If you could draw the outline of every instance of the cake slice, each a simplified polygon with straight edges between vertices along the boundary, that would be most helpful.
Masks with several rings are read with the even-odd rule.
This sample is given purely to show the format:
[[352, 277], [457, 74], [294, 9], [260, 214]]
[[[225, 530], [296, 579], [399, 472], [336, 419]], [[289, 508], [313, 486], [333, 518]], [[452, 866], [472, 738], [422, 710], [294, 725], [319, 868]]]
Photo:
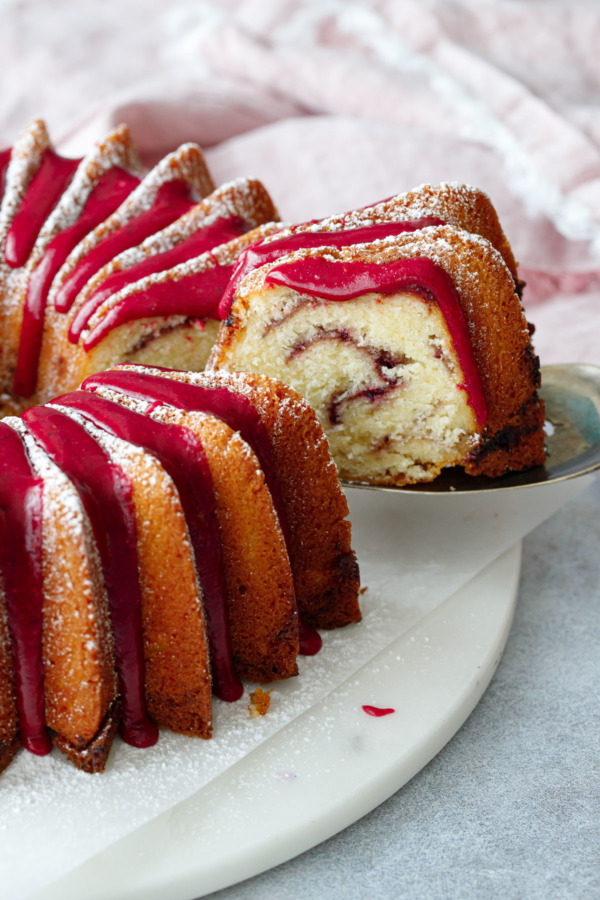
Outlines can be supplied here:
[[325, 431], [341, 477], [353, 481], [399, 485], [434, 479], [445, 466], [463, 466], [469, 474], [495, 476], [544, 462], [543, 405], [537, 395], [539, 369], [513, 275], [500, 251], [486, 238], [449, 225], [428, 225], [409, 223], [409, 230], [378, 223], [330, 232], [316, 228], [282, 237], [279, 252], [277, 236], [252, 249], [251, 265], [240, 259], [238, 279], [232, 282], [235, 293], [208, 366], [214, 370], [261, 372], [287, 382], [312, 404]]

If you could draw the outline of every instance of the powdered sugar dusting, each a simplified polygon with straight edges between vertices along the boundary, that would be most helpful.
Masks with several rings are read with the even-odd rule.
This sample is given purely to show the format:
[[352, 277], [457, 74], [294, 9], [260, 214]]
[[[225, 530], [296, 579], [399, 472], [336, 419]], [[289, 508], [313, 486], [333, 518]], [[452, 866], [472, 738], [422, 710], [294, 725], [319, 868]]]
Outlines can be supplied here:
[[[229, 267], [234, 264], [241, 252], [251, 243], [258, 240], [278, 227], [277, 223], [267, 223], [229, 242], [220, 245], [209, 251], [164, 271], [156, 272], [126, 286], [106, 299], [90, 318], [87, 327], [81, 333], [80, 342], [85, 342], [91, 333], [101, 322], [110, 311], [135, 295], [142, 294], [154, 285], [170, 283], [174, 285], [183, 279], [197, 275], [219, 266]], [[185, 317], [170, 316], [168, 321], [173, 325], [185, 321]]]
[[45, 494], [45, 499], [52, 497], [52, 503], [59, 503], [59, 509], [45, 510], [48, 514], [48, 523], [57, 514], [65, 528], [72, 534], [74, 541], [79, 539], [91, 541], [92, 534], [91, 527], [78, 493], [68, 478], [34, 439], [21, 419], [9, 417], [2, 421], [14, 428], [21, 436], [25, 444], [34, 471], [43, 481], [45, 486], [52, 489]]
[[[220, 220], [234, 215], [244, 219], [252, 228], [278, 217], [268, 195], [260, 182], [242, 178], [222, 186], [166, 228], [147, 238], [139, 245], [124, 251], [105, 266], [89, 281], [79, 295], [72, 312], [71, 319], [88, 298], [113, 272], [127, 270], [151, 256], [164, 253], [176, 246], [201, 228], [208, 228]], [[222, 258], [227, 261], [227, 251]], [[144, 281], [142, 290], [149, 282]], [[141, 280], [134, 284], [140, 284]]]
[[[80, 698], [94, 696], [100, 688], [98, 680], [98, 659], [103, 660], [107, 690], [116, 691], [115, 675], [112, 666], [113, 642], [101, 564], [92, 528], [77, 489], [32, 437], [22, 420], [10, 418], [6, 421], [22, 436], [33, 470], [43, 481], [43, 528], [45, 611], [44, 615], [45, 631], [44, 648], [50, 647], [50, 666], [72, 667], [71, 649], [63, 634], [63, 601], [68, 598], [71, 614], [76, 617], [82, 645], [80, 656], [86, 656], [90, 685], [82, 685], [84, 691]], [[88, 713], [71, 695], [67, 698], [53, 680], [53, 701], [47, 711], [50, 724], [57, 709], [62, 728], [68, 722], [71, 729], [76, 732]]]
[[92, 149], [79, 165], [71, 182], [44, 224], [41, 230], [31, 255], [29, 267], [33, 268], [39, 261], [45, 249], [55, 235], [72, 225], [79, 218], [91, 192], [103, 175], [112, 168], [119, 166], [142, 178], [143, 172], [127, 128], [121, 126], [111, 133], [103, 142]]
[[[105, 451], [115, 465], [122, 467], [126, 464], [127, 471], [131, 478], [135, 480], [137, 490], [143, 491], [150, 500], [156, 490], [162, 490], [163, 500], [165, 495], [171, 498], [172, 504], [176, 507], [175, 512], [185, 533], [181, 547], [182, 551], [187, 551], [191, 556], [192, 550], [188, 530], [175, 487], [170, 477], [156, 458], [142, 447], [120, 438], [97, 426], [72, 407], [62, 406], [59, 402], [51, 405], [67, 415], [83, 427]], [[115, 402], [119, 401], [136, 412], [145, 412], [149, 404], [111, 392], [98, 391], [99, 395]], [[151, 534], [156, 522], [137, 518], [137, 527], [145, 529]], [[136, 508], [136, 516], [139, 512], [139, 504]]]
[[184, 180], [201, 197], [205, 196], [213, 190], [214, 186], [211, 180], [201, 149], [193, 144], [185, 144], [176, 151], [166, 156], [154, 167], [114, 213], [83, 239], [71, 254], [55, 278], [49, 298], [52, 303], [59, 288], [74, 270], [82, 259], [102, 240], [143, 212], [151, 208], [162, 185], [174, 180]]
[[[17, 140], [12, 150], [10, 160], [6, 174], [4, 192], [0, 209], [0, 246], [4, 247], [5, 239], [13, 219], [35, 174], [40, 167], [43, 154], [51, 145], [44, 123], [40, 120], [36, 120]], [[4, 257], [2, 253], [1, 260], [4, 265]]]
[[278, 238], [298, 233], [338, 232], [388, 222], [412, 221], [429, 217], [439, 218], [444, 223], [484, 237], [501, 253], [512, 274], [516, 278], [517, 267], [510, 246], [502, 229], [495, 210], [488, 196], [478, 188], [456, 182], [443, 182], [437, 185], [425, 184], [368, 207], [314, 222], [305, 223], [283, 229], [279, 235], [267, 238], [266, 243]]

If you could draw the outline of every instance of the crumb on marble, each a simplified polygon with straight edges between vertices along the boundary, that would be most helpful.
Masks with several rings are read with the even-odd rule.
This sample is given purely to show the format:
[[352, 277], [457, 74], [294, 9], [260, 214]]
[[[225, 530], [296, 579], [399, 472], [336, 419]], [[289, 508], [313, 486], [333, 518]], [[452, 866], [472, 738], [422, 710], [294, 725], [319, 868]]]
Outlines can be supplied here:
[[263, 690], [260, 686], [256, 690], [250, 693], [250, 702], [248, 705], [248, 710], [251, 717], [254, 718], [265, 715], [269, 708], [271, 700], [270, 691]]

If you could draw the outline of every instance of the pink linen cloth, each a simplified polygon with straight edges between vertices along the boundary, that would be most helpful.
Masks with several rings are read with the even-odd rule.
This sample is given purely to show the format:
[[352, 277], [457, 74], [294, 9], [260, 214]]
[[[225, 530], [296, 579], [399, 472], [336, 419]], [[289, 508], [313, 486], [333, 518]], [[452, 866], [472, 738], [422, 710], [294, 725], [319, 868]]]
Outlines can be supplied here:
[[286, 221], [313, 218], [373, 202], [425, 182], [462, 181], [482, 187], [491, 196], [520, 264], [528, 316], [536, 323], [536, 347], [544, 363], [578, 361], [600, 364], [600, 11], [597, 2], [479, 0], [221, 0], [217, 3], [182, 0], [158, 5], [148, 0], [109, 0], [91, 5], [74, 0], [0, 0], [0, 145], [7, 146], [33, 117], [45, 117], [57, 147], [67, 154], [82, 154], [117, 123], [127, 122], [147, 163], [186, 140], [202, 144], [217, 183], [245, 174], [261, 177]]

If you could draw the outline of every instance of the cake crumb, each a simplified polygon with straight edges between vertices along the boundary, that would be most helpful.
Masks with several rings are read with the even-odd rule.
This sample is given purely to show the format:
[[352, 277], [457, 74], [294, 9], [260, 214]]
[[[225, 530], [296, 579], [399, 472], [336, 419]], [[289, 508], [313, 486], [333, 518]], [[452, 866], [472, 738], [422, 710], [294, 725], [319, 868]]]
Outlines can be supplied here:
[[248, 705], [248, 710], [251, 717], [254, 718], [265, 715], [269, 708], [271, 700], [270, 691], [266, 691], [259, 687], [256, 690], [250, 693], [250, 702]]

